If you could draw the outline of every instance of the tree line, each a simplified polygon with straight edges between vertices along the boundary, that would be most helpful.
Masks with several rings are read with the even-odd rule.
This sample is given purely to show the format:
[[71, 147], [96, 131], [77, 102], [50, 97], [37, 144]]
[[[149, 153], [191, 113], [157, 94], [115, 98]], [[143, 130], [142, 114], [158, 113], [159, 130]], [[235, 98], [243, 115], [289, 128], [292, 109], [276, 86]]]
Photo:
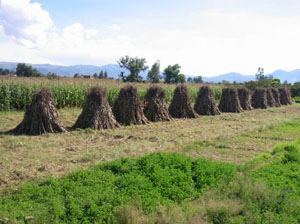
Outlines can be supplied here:
[[0, 75], [6, 75], [11, 74], [15, 74], [15, 72], [13, 71], [8, 70], [10, 69], [6, 69], [0, 68]]
[[[163, 78], [165, 83], [182, 83], [186, 82], [185, 75], [181, 73], [181, 66], [178, 64], [166, 66], [161, 76], [160, 69], [160, 61], [156, 61], [151, 67], [147, 75], [147, 80], [153, 83], [159, 83]], [[141, 72], [146, 70], [150, 68], [146, 64], [146, 59], [137, 57], [133, 58], [126, 55], [125, 57], [121, 57], [117, 62], [121, 68], [126, 68], [129, 72], [128, 76], [123, 72], [119, 75], [121, 80], [125, 82], [142, 82], [143, 78], [140, 75]], [[199, 77], [196, 79], [189, 78], [188, 81], [191, 82], [195, 82], [202, 81], [202, 77]]]

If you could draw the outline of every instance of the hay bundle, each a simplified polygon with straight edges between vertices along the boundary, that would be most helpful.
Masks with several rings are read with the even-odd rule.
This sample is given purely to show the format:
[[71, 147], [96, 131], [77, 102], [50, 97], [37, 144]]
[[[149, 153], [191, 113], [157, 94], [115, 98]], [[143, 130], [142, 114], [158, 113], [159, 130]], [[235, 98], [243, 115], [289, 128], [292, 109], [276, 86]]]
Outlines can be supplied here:
[[285, 105], [292, 104], [292, 101], [290, 91], [286, 88], [282, 87], [278, 89], [280, 94], [280, 101], [281, 105]]
[[67, 130], [60, 122], [58, 118], [58, 114], [54, 104], [53, 96], [51, 91], [49, 88], [45, 88], [33, 95], [32, 101], [25, 114], [23, 121], [14, 129], [9, 132], [18, 135], [22, 134], [29, 135], [40, 135], [44, 133], [49, 133], [66, 132]]
[[198, 114], [203, 115], [219, 115], [220, 113], [220, 112], [216, 104], [215, 97], [215, 95], [214, 90], [207, 86], [202, 86], [204, 87], [200, 87], [196, 101], [195, 106], [194, 104], [194, 109]]
[[173, 98], [169, 108], [169, 112], [173, 118], [197, 118], [198, 116], [197, 114], [192, 107], [190, 97], [190, 95], [186, 86], [182, 85], [181, 85], [177, 87], [176, 88], [174, 92]]
[[225, 112], [229, 112], [238, 113], [243, 112], [243, 110], [241, 106], [239, 101], [237, 89], [233, 88], [224, 88], [222, 91], [222, 95], [219, 106], [220, 111]]
[[238, 95], [240, 103], [241, 106], [243, 110], [251, 110], [254, 108], [251, 106], [250, 97], [250, 91], [245, 87], [241, 87], [243, 88], [238, 88]]
[[275, 107], [280, 107], [281, 105], [280, 100], [280, 96], [279, 92], [277, 88], [271, 88], [272, 93], [275, 101]]
[[126, 86], [120, 90], [119, 96], [115, 102], [113, 109], [113, 112], [118, 122], [124, 125], [136, 124], [145, 124], [149, 123], [148, 119], [145, 116], [143, 112], [143, 108], [141, 106], [139, 99], [138, 93], [136, 88], [132, 86]]
[[271, 88], [267, 88], [266, 90], [267, 92], [267, 103], [269, 107], [275, 107], [277, 104], [274, 98]]
[[106, 98], [106, 90], [98, 87], [93, 87], [89, 92], [87, 96], [85, 104], [84, 104], [82, 112], [78, 118], [78, 119], [73, 127], [74, 129], [79, 128], [83, 129], [90, 128], [97, 130], [117, 128], [121, 126], [119, 124], [116, 120], [113, 114], [110, 106]]
[[252, 96], [252, 106], [257, 109], [259, 108], [262, 109], [266, 109], [268, 107], [267, 94], [267, 90], [264, 88], [256, 88]]
[[165, 92], [161, 87], [155, 86], [153, 86], [148, 89], [146, 94], [145, 97], [145, 103], [146, 105], [144, 109], [144, 113], [148, 120], [155, 122], [169, 121], [173, 120], [169, 113], [169, 112], [165, 103]]

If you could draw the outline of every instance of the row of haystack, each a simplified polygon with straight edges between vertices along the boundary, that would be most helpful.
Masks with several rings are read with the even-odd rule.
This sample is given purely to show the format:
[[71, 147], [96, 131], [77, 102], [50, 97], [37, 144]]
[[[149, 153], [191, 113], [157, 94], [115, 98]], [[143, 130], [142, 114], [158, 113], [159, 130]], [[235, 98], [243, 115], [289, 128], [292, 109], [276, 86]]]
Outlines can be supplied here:
[[254, 94], [253, 92], [251, 103], [252, 101], [252, 106], [257, 109], [264, 109], [270, 107], [279, 107], [282, 105], [287, 105], [292, 104], [292, 101], [290, 91], [287, 89], [282, 87], [280, 88], [259, 88], [255, 89]]
[[[227, 88], [223, 89], [219, 107], [216, 104], [214, 91], [207, 86], [201, 87], [198, 94], [194, 108], [192, 107], [189, 93], [186, 86], [181, 85], [175, 89], [172, 101], [168, 109], [165, 102], [165, 92], [161, 87], [155, 86], [150, 87], [145, 96], [145, 105], [142, 107], [136, 87], [131, 86], [127, 86], [121, 89], [118, 97], [112, 109], [106, 99], [106, 90], [99, 87], [95, 87], [90, 90], [87, 96], [82, 112], [78, 118], [72, 129], [81, 128], [81, 129], [90, 128], [98, 130], [116, 128], [120, 127], [120, 124], [126, 125], [135, 124], [146, 124], [150, 121], [154, 122], [163, 121], [170, 121], [174, 118], [195, 118], [199, 115], [219, 115], [220, 111], [225, 112], [235, 112], [237, 113], [254, 108], [265, 108], [269, 106], [277, 106], [291, 104], [291, 98], [289, 92], [284, 88], [256, 89], [252, 97], [252, 104], [250, 101], [250, 93], [248, 89], [244, 88], [237, 89], [231, 88]], [[67, 132], [67, 129], [59, 121], [52, 94], [50, 89], [45, 88], [34, 95], [32, 102], [26, 112], [23, 120], [11, 133], [15, 134], [38, 135], [45, 133]]]
[[230, 88], [223, 88], [222, 95], [219, 106], [220, 111], [225, 112], [234, 112], [239, 113], [245, 110], [260, 109], [265, 109], [269, 107], [280, 107], [281, 105], [285, 105], [292, 104], [292, 100], [291, 98], [290, 91], [286, 88], [256, 88], [252, 96], [250, 102], [250, 92], [247, 88], [243, 87], [238, 89]]

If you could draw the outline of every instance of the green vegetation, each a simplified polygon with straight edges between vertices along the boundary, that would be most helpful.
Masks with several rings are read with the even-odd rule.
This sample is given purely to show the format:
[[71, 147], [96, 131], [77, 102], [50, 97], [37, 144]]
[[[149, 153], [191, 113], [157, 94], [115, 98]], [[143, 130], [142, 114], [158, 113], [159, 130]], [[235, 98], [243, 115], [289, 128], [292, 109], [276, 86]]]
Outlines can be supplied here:
[[20, 63], [18, 64], [17, 65], [16, 72], [17, 76], [22, 77], [42, 77], [43, 75], [42, 73], [37, 70], [38, 69], [32, 68], [32, 66], [31, 65], [27, 65], [24, 63]]
[[121, 68], [125, 68], [125, 69], [129, 70], [130, 74], [127, 76], [125, 76], [123, 72], [120, 75], [121, 79], [126, 82], [140, 82], [144, 79], [138, 74], [142, 71], [144, 71], [149, 68], [146, 65], [146, 59], [144, 58], [136, 58], [138, 57], [133, 58], [126, 55], [125, 57], [121, 57], [117, 62]]
[[147, 79], [152, 83], [159, 83], [160, 79], [160, 62], [158, 61], [154, 63], [151, 68], [149, 72], [148, 71]]
[[290, 143], [281, 143], [275, 148], [272, 154], [263, 154], [246, 164], [238, 167], [234, 165], [202, 159], [192, 160], [188, 157], [181, 154], [168, 154], [162, 153], [152, 154], [136, 159], [124, 159], [99, 165], [92, 169], [79, 171], [71, 174], [64, 178], [51, 178], [38, 184], [31, 183], [23, 185], [16, 191], [7, 191], [5, 196], [0, 199], [0, 219], [7, 223], [12, 223], [32, 218], [29, 223], [171, 223], [212, 223], [216, 224], [229, 223], [279, 223], [291, 224], [300, 222], [300, 140]]
[[291, 93], [292, 97], [296, 97], [300, 98], [300, 82], [298, 82], [294, 83], [291, 87]]
[[[35, 84], [37, 83], [7, 82], [0, 82], [0, 111], [17, 110], [25, 110], [31, 102], [31, 98], [36, 91], [44, 87], [49, 87], [52, 91], [56, 104], [56, 108], [73, 107], [82, 107], [85, 100], [85, 97], [88, 91], [92, 86], [91, 84], [71, 85], [73, 84], [53, 84], [50, 82]], [[111, 106], [113, 105], [119, 93], [120, 87], [115, 87], [107, 86], [107, 99]], [[166, 95], [166, 103], [170, 103], [173, 97], [174, 87], [165, 87]], [[189, 90], [191, 95], [191, 99], [193, 103], [195, 102], [199, 88], [200, 87], [190, 87]], [[148, 85], [143, 88], [139, 88], [138, 91], [140, 96], [140, 100], [143, 100], [147, 90]], [[215, 90], [217, 101], [221, 96], [221, 88], [216, 86], [212, 88]]]
[[170, 65], [166, 68], [165, 69], [163, 75], [164, 73], [164, 79], [165, 83], [183, 83], [187, 80], [185, 80], [185, 75], [180, 73], [181, 66], [180, 66], [177, 64], [174, 65]]
[[14, 72], [9, 70], [10, 69], [6, 69], [0, 68], [0, 75], [9, 75], [7, 74], [13, 73], [14, 75]]
[[259, 169], [258, 171], [254, 172], [254, 178], [264, 181], [269, 185], [276, 188], [276, 189], [283, 190], [287, 193], [287, 192], [299, 197], [298, 200], [300, 200], [300, 139], [293, 143], [283, 143], [278, 145], [274, 150], [272, 154], [274, 155], [272, 161], [267, 164]]
[[140, 198], [143, 211], [148, 212], [154, 211], [158, 205], [171, 205], [175, 203], [179, 203], [187, 199], [195, 199], [205, 190], [217, 186], [222, 179], [229, 182], [237, 170], [234, 165], [200, 159], [193, 162], [190, 158], [180, 154], [160, 154], [153, 154], [137, 159], [125, 159], [100, 165], [91, 170], [81, 171], [71, 174], [68, 177], [60, 179], [51, 179], [39, 184], [30, 184], [24, 185], [18, 192], [12, 192], [7, 196], [0, 198], [0, 217], [4, 217], [15, 220], [22, 220], [28, 216], [34, 216], [34, 223], [93, 223], [114, 221], [113, 212], [115, 208], [126, 203], [135, 197]]

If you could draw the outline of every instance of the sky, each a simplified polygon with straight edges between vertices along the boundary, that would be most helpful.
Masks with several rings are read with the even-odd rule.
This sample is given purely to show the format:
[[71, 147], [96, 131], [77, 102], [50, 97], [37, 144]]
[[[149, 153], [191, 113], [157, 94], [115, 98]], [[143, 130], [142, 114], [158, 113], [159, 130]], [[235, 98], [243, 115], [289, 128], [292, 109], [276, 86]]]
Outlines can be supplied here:
[[300, 68], [300, 60], [298, 56], [300, 49], [300, 0], [294, 0], [150, 0], [32, 0], [0, 0], [0, 61], [33, 63], [37, 64], [46, 63], [60, 65], [69, 65], [86, 64], [99, 66], [114, 63], [122, 56], [128, 55], [132, 57], [146, 58], [149, 67], [159, 59], [162, 71], [167, 65], [179, 64], [182, 68], [182, 72], [189, 75], [213, 76], [233, 72], [237, 72], [248, 75], [254, 75], [258, 67], [263, 67], [268, 74], [280, 68], [288, 71]]

